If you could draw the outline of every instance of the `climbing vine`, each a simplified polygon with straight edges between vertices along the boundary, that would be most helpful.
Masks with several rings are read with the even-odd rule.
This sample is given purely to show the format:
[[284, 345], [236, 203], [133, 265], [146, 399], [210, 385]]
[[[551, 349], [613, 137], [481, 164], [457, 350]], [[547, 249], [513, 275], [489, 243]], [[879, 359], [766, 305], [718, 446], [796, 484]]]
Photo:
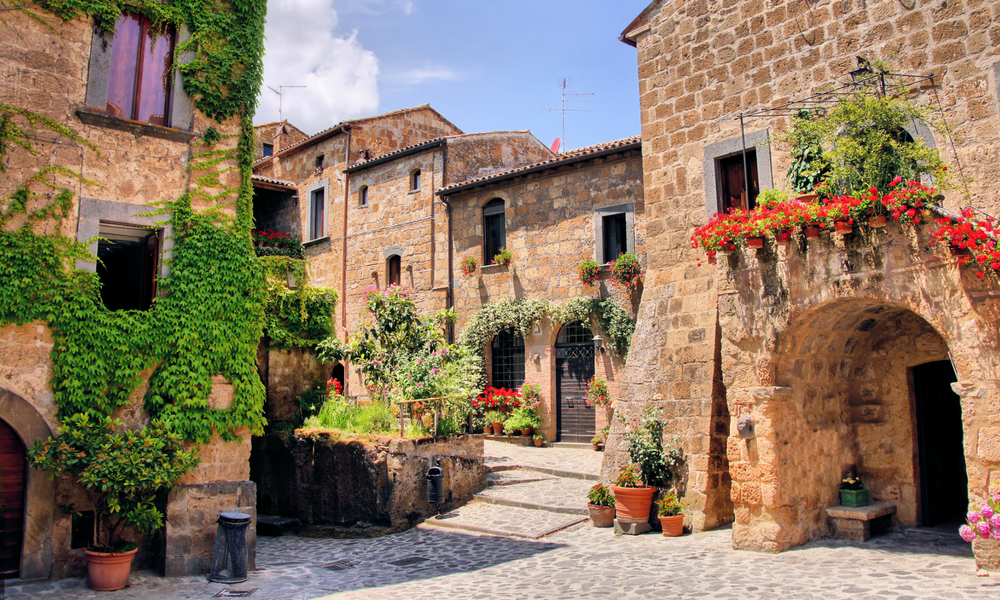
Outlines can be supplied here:
[[306, 261], [281, 256], [259, 257], [267, 275], [267, 296], [265, 302], [265, 335], [271, 348], [287, 349], [292, 348], [313, 348], [334, 333], [333, 317], [338, 297], [336, 289], [325, 287], [307, 287]]
[[[52, 165], [39, 169], [0, 202], [0, 323], [47, 322], [54, 338], [52, 386], [60, 418], [81, 413], [105, 415], [127, 404], [149, 370], [146, 409], [187, 440], [205, 443], [215, 430], [229, 440], [244, 426], [254, 433], [262, 432], [265, 391], [256, 370], [256, 351], [265, 323], [265, 306], [269, 292], [262, 263], [256, 258], [251, 244], [252, 198], [253, 117], [262, 76], [263, 30], [266, 3], [259, 0], [232, 0], [224, 5], [214, 0], [42, 0], [26, 5], [16, 0], [0, 0], [0, 6], [12, 6], [47, 24], [46, 13], [65, 20], [90, 15], [102, 29], [111, 30], [124, 9], [146, 16], [157, 26], [168, 25], [191, 32], [190, 38], [176, 43], [175, 66], [195, 107], [217, 123], [236, 117], [241, 121], [235, 149], [210, 147], [225, 138], [213, 124], [191, 150], [192, 186], [180, 198], [151, 207], [150, 214], [163, 216], [161, 225], [171, 227], [174, 244], [168, 275], [158, 281], [160, 293], [149, 310], [107, 310], [101, 299], [98, 275], [74, 268], [77, 259], [94, 260], [85, 244], [61, 233], [61, 223], [73, 208], [74, 186], [96, 186], [68, 167]], [[43, 128], [85, 150], [97, 152], [97, 147], [60, 124], [19, 107], [0, 104], [0, 171], [4, 171], [6, 155], [15, 147], [35, 156], [34, 131]], [[234, 399], [227, 409], [208, 405], [213, 376], [220, 374], [233, 384]], [[219, 208], [236, 195], [236, 219]], [[225, 183], [234, 169], [240, 172], [236, 187]], [[193, 59], [181, 62], [184, 53], [191, 53]]]

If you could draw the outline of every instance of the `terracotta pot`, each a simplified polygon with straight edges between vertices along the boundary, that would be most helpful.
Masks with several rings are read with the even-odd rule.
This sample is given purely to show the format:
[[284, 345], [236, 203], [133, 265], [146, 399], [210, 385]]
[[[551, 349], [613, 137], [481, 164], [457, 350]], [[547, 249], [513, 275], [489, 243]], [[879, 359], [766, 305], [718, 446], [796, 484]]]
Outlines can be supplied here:
[[720, 253], [729, 253], [735, 251], [736, 247], [734, 242], [728, 242], [726, 243], [722, 243], [719, 250]]
[[887, 222], [887, 215], [873, 215], [869, 217], [869, 226], [874, 227], [882, 227], [886, 226]]
[[533, 427], [528, 427], [521, 430], [522, 436], [530, 436], [532, 435]]
[[503, 423], [499, 423], [493, 422], [495, 423], [492, 423], [493, 434], [498, 436], [503, 434]]
[[759, 249], [763, 248], [764, 244], [764, 237], [747, 237], [746, 240], [748, 248]]
[[537, 447], [542, 447], [544, 442], [544, 440], [540, 439], [536, 439], [532, 441], [534, 441], [534, 445]]
[[965, 256], [969, 255], [969, 250], [954, 244], [949, 244], [948, 246], [951, 256], [958, 257]]
[[493, 429], [492, 425], [485, 425], [484, 428], [484, 432], [482, 432], [486, 435], [490, 435], [493, 433]]
[[625, 488], [612, 484], [611, 488], [616, 499], [616, 510], [618, 520], [622, 523], [640, 523], [649, 521], [650, 511], [653, 496], [657, 489], [653, 487]]
[[804, 225], [803, 229], [806, 239], [810, 239], [814, 240], [819, 239], [819, 236], [821, 228], [817, 225]]
[[811, 193], [807, 194], [801, 194], [792, 199], [803, 203], [814, 203], [819, 199], [819, 195], [815, 193]]
[[837, 234], [842, 234], [844, 235], [852, 233], [852, 224], [846, 221], [835, 221], [835, 230]]
[[790, 242], [791, 236], [791, 230], [782, 230], [778, 231], [775, 231], [775, 242], [779, 245], [785, 246]]
[[615, 519], [615, 507], [607, 507], [588, 504], [588, 509], [593, 527], [605, 528], [612, 527]]
[[661, 524], [664, 536], [671, 537], [681, 536], [683, 532], [683, 523], [684, 519], [683, 515], [678, 515], [676, 516], [659, 516], [658, 518]]
[[119, 553], [110, 553], [94, 552], [90, 550], [84, 550], [88, 560], [88, 572], [91, 588], [100, 591], [112, 591], [124, 588], [127, 583], [132, 561], [137, 549]]

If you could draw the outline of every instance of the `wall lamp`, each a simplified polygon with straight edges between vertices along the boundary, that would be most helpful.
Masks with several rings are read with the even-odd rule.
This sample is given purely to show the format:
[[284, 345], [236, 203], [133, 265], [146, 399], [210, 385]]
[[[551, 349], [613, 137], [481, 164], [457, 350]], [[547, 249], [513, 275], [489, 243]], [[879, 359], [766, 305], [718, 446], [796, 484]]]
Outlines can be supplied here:
[[599, 349], [601, 353], [605, 353], [605, 349], [603, 346], [603, 338], [599, 335], [595, 335], [592, 340], [594, 345], [595, 349]]

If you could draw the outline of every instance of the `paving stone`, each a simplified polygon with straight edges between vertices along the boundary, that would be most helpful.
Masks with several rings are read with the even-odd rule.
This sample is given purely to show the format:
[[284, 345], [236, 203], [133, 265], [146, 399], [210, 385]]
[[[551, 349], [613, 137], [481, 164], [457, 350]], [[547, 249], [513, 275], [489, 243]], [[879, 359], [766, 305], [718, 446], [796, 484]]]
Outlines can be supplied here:
[[515, 536], [533, 539], [537, 539], [568, 527], [584, 520], [585, 515], [559, 513], [513, 506], [480, 502], [473, 502], [454, 511], [425, 521], [425, 525], [454, 528], [472, 532]]
[[510, 506], [516, 506], [524, 508], [534, 508], [567, 514], [587, 515], [587, 493], [593, 484], [589, 481], [568, 478], [554, 477], [549, 479], [488, 488], [475, 496], [477, 500]]
[[499, 486], [510, 485], [534, 481], [540, 481], [553, 478], [557, 476], [532, 471], [514, 470], [504, 470], [500, 471], [487, 473], [487, 486]]

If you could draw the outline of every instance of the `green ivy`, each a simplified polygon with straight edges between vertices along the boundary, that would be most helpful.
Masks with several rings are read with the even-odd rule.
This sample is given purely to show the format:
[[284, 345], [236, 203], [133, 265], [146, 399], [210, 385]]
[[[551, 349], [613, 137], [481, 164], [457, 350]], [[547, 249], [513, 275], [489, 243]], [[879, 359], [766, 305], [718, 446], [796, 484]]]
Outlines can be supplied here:
[[[267, 296], [265, 302], [265, 334], [271, 348], [287, 349], [292, 348], [313, 348], [334, 333], [334, 312], [338, 297], [336, 289], [324, 287], [306, 287], [306, 261], [279, 256], [261, 257], [267, 276]], [[296, 289], [290, 289], [287, 284], [290, 279], [294, 284]]]

